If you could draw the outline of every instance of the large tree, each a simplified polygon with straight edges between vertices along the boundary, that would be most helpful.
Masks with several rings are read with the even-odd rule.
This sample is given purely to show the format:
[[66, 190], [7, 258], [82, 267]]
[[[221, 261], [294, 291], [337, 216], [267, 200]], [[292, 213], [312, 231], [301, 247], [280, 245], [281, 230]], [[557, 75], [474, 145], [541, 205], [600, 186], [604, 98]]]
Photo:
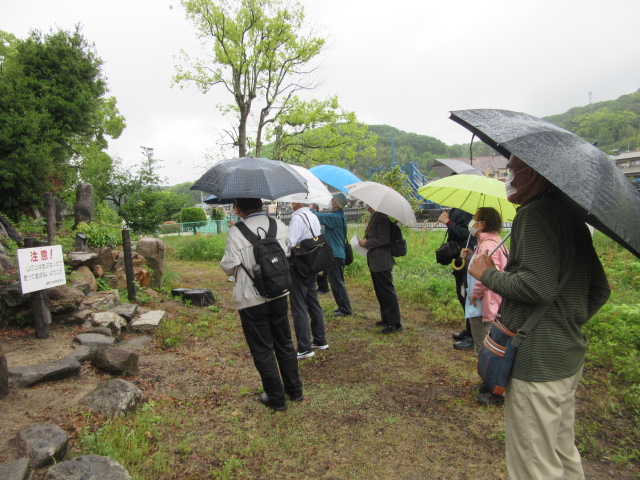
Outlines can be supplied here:
[[2, 32], [0, 36], [2, 47], [0, 51], [0, 169], [0, 210], [14, 217], [30, 208], [42, 206], [42, 192], [51, 192], [55, 195], [71, 190], [78, 180], [85, 153], [99, 151], [106, 147], [105, 135], [117, 137], [125, 126], [117, 110], [114, 99], [105, 97], [107, 86], [101, 70], [102, 62], [95, 52], [94, 46], [88, 43], [76, 27], [75, 32], [59, 31], [45, 35], [34, 30], [24, 41]]
[[[185, 66], [179, 66], [175, 79], [177, 83], [194, 82], [202, 92], [207, 92], [216, 85], [222, 85], [234, 99], [234, 104], [219, 106], [224, 111], [237, 113], [237, 127], [227, 131], [240, 156], [246, 156], [251, 147], [260, 156], [264, 131], [268, 124], [275, 121], [280, 112], [284, 111], [296, 92], [315, 86], [310, 63], [322, 50], [325, 40], [303, 31], [304, 10], [301, 4], [285, 5], [279, 0], [181, 0], [188, 18], [196, 25], [202, 43], [211, 47], [212, 59], [192, 59], [186, 52], [182, 52]], [[253, 112], [255, 119], [255, 139], [252, 145], [248, 135], [249, 122]]]

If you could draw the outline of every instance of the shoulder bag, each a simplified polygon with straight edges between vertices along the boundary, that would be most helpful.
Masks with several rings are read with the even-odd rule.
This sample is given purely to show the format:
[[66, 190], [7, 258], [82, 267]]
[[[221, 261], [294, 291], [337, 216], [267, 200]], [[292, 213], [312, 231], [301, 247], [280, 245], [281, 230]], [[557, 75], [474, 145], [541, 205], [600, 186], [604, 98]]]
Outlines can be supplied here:
[[293, 264], [296, 271], [302, 278], [307, 278], [326, 269], [333, 260], [333, 253], [329, 245], [326, 241], [324, 235], [320, 234], [316, 235], [313, 231], [306, 215], [302, 214], [313, 237], [302, 241], [292, 249]]

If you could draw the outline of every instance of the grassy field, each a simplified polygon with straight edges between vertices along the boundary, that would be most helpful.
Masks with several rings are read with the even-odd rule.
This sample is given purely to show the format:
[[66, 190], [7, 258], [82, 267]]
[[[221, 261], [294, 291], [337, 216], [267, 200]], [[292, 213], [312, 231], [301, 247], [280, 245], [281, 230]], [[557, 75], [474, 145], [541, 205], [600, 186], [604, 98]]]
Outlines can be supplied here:
[[[405, 232], [410, 251], [393, 270], [406, 331], [396, 335], [382, 335], [374, 324], [380, 317], [365, 260], [359, 257], [347, 270], [347, 283], [355, 315], [337, 320], [326, 315], [329, 349], [299, 363], [306, 400], [276, 414], [256, 402], [262, 389], [230, 298], [233, 286], [217, 266], [224, 247], [224, 236], [167, 237], [168, 255], [167, 287], [212, 288], [219, 302], [213, 307], [201, 308], [185, 305], [167, 296], [144, 305], [168, 311], [168, 319], [156, 335], [155, 343], [141, 355], [140, 373], [131, 379], [148, 394], [151, 401], [134, 414], [109, 421], [81, 412], [69, 412], [66, 425], [76, 452], [105, 454], [120, 460], [136, 479], [506, 479], [502, 408], [478, 406], [472, 389], [478, 382], [473, 354], [451, 349], [451, 334], [463, 326], [450, 269], [435, 264], [433, 252], [442, 240], [442, 232]], [[640, 262], [599, 234], [595, 241], [614, 290], [610, 302], [587, 326], [591, 347], [577, 401], [577, 439], [588, 478], [640, 479], [639, 427], [640, 403], [638, 354], [640, 347], [639, 280]], [[330, 294], [320, 297], [326, 314], [336, 308]]]

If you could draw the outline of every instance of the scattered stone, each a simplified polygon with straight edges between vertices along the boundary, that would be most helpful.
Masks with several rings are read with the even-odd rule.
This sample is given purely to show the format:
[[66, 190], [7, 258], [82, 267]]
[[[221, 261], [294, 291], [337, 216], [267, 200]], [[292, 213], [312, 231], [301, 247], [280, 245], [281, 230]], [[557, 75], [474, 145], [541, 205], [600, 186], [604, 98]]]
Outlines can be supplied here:
[[115, 342], [115, 338], [99, 334], [89, 333], [81, 333], [74, 338], [73, 342], [83, 345], [91, 347], [99, 347], [112, 346]]
[[142, 287], [149, 287], [151, 282], [151, 273], [147, 269], [139, 267], [134, 267], [134, 277], [137, 283]]
[[116, 289], [112, 290], [97, 292], [86, 296], [81, 304], [79, 308], [86, 309], [90, 309], [94, 311], [106, 311], [119, 304], [119, 293]]
[[82, 266], [86, 266], [91, 269], [95, 263], [97, 258], [97, 253], [91, 252], [70, 252], [67, 257], [68, 264], [70, 265], [73, 270], [75, 270]]
[[138, 309], [137, 305], [129, 303], [124, 303], [126, 304], [121, 304], [117, 305], [109, 310], [109, 311], [121, 316], [129, 323], [134, 319]]
[[81, 266], [72, 272], [70, 276], [69, 275], [69, 280], [73, 285], [78, 284], [89, 284], [91, 292], [98, 292], [98, 284], [96, 279], [90, 268], [86, 266]]
[[103, 272], [111, 272], [115, 264], [115, 259], [114, 252], [111, 248], [107, 247], [102, 247], [98, 252], [96, 260], [96, 267], [101, 267]]
[[114, 278], [117, 283], [117, 288], [127, 289], [126, 274], [124, 268], [118, 268], [114, 270]]
[[32, 472], [31, 462], [29, 458], [21, 458], [21, 459], [10, 461], [0, 465], [0, 479], [7, 480], [28, 480], [31, 478]]
[[91, 318], [90, 317], [93, 311], [85, 309], [81, 310], [76, 310], [67, 314], [57, 315], [55, 317], [58, 322], [70, 325], [81, 325]]
[[210, 289], [198, 289], [176, 288], [171, 291], [172, 295], [176, 296], [180, 296], [184, 301], [190, 301], [193, 306], [197, 306], [202, 307], [212, 305], [216, 302], [212, 292]]
[[90, 323], [89, 322], [89, 326], [85, 328], [83, 328], [82, 333], [87, 333], [98, 334], [106, 336], [110, 336], [113, 337], [113, 332], [109, 327], [103, 326], [94, 326]]
[[96, 264], [93, 269], [92, 272], [95, 278], [100, 278], [104, 276], [104, 269], [101, 265], [97, 264]]
[[81, 303], [85, 299], [85, 295], [79, 290], [65, 285], [62, 285], [47, 289], [49, 300], [49, 307], [52, 314], [70, 313], [76, 311]]
[[66, 356], [75, 358], [79, 362], [90, 361], [93, 355], [94, 350], [99, 347], [93, 347], [85, 345], [74, 345], [74, 351]]
[[131, 477], [124, 467], [116, 461], [110, 458], [94, 454], [90, 454], [71, 459], [67, 461], [59, 463], [49, 468], [43, 478], [45, 480], [131, 480]]
[[144, 256], [147, 265], [153, 273], [151, 280], [150, 286], [154, 288], [161, 288], [163, 284], [164, 261], [166, 246], [160, 239], [149, 237], [141, 237], [136, 245], [136, 251]]
[[150, 311], [143, 314], [132, 322], [129, 326], [130, 330], [136, 332], [150, 333], [154, 333], [157, 329], [162, 321], [166, 318], [166, 312], [162, 310], [155, 311]]
[[133, 410], [142, 403], [146, 402], [146, 398], [142, 391], [130, 382], [120, 379], [112, 379], [107, 382], [100, 385], [91, 393], [81, 400], [81, 404], [85, 405], [90, 409], [112, 418], [116, 416], [122, 416], [127, 412]]
[[120, 334], [123, 328], [127, 328], [127, 321], [121, 316], [111, 311], [104, 312], [93, 313], [91, 316], [91, 321], [92, 325], [96, 326], [100, 326], [107, 327], [116, 334]]
[[123, 340], [118, 344], [120, 348], [132, 351], [143, 351], [152, 340], [152, 337], [149, 335], [138, 335]]
[[17, 440], [18, 448], [21, 454], [26, 455], [30, 458], [35, 468], [39, 468], [60, 460], [66, 455], [69, 438], [66, 432], [57, 426], [52, 424], [37, 424], [26, 427], [18, 433]]
[[18, 388], [27, 388], [45, 381], [59, 380], [80, 374], [80, 364], [78, 360], [71, 355], [67, 356], [57, 360], [34, 365], [8, 368], [10, 384]]
[[149, 288], [145, 290], [145, 292], [146, 294], [153, 298], [159, 298], [159, 293], [154, 290], [150, 288]]
[[91, 360], [92, 365], [115, 375], [124, 374], [135, 374], [138, 370], [138, 354], [132, 351], [114, 347], [106, 347], [95, 351]]
[[17, 307], [26, 304], [28, 299], [27, 295], [23, 295], [20, 282], [15, 282], [0, 288], [0, 299], [9, 307]]

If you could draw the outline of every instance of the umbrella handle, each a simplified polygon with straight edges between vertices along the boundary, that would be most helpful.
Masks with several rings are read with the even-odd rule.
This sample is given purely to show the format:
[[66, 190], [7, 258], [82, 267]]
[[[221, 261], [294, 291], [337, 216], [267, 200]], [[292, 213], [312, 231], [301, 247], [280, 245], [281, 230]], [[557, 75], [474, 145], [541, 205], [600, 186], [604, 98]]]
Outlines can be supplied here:
[[452, 268], [457, 271], [459, 271], [463, 269], [466, 263], [466, 259], [461, 259], [462, 261], [461, 266], [459, 267], [456, 266], [456, 259], [452, 260]]

